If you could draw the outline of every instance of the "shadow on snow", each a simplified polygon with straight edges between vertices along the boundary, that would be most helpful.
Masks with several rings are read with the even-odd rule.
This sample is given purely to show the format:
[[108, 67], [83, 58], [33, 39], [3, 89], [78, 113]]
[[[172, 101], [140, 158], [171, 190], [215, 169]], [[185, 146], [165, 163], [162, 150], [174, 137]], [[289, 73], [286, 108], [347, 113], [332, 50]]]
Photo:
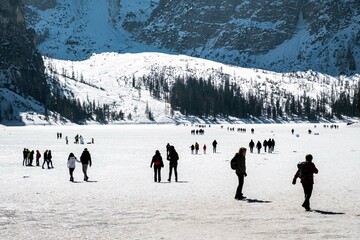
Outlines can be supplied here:
[[315, 212], [326, 215], [342, 215], [346, 213], [338, 212], [325, 211], [319, 210], [312, 210]]

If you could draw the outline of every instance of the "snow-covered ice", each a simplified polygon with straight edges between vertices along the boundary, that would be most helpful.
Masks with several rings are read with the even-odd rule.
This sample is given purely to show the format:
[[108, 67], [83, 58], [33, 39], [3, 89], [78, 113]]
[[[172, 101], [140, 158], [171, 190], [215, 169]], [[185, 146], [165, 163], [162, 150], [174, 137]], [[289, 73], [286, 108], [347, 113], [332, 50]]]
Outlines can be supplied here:
[[[194, 126], [152, 125], [73, 126], [46, 126], [0, 127], [0, 239], [243, 239], [360, 239], [360, 153], [360, 124], [349, 125], [341, 124], [339, 129], [324, 128], [321, 123], [315, 128], [313, 124], [297, 124], [275, 125], [230, 125], [236, 129], [232, 132], [218, 125], [206, 126], [204, 135], [190, 135], [190, 129], [198, 129]], [[248, 201], [235, 201], [234, 197], [238, 178], [230, 168], [229, 161], [241, 145], [247, 147], [250, 140], [261, 141], [274, 137], [276, 144], [274, 154], [247, 152], [247, 174], [243, 191]], [[319, 173], [315, 178], [314, 192], [311, 201], [312, 212], [305, 212], [301, 206], [303, 199], [302, 187], [298, 182], [294, 187], [291, 183], [298, 162], [303, 160], [307, 153], [312, 154]], [[93, 165], [89, 170], [90, 182], [84, 182], [80, 163], [74, 173], [76, 183], [70, 183], [66, 161], [70, 151], [78, 157], [86, 146], [92, 155]], [[54, 169], [22, 166], [22, 151], [24, 147], [35, 150], [39, 149], [42, 154], [47, 149], [52, 149]], [[179, 154], [179, 182], [167, 183], [168, 163], [165, 159], [165, 146], [168, 142], [175, 146]], [[153, 183], [153, 171], [150, 167], [151, 158], [157, 149], [161, 152], [166, 166], [162, 169], [162, 183]], [[207, 145], [207, 154], [192, 155], [189, 146], [197, 141], [202, 146]], [[73, 141], [75, 134], [81, 134], [87, 142], [94, 138], [95, 144], [75, 145]], [[211, 143], [215, 138], [218, 143], [218, 153], [212, 153]], [[237, 127], [248, 129], [246, 133], [236, 132]], [[63, 132], [62, 140], [56, 138], [56, 132]], [[66, 146], [64, 136], [69, 136], [70, 143]], [[291, 135], [291, 128], [295, 128], [295, 134]], [[255, 134], [249, 133], [253, 126]], [[309, 128], [314, 134], [307, 134]]]

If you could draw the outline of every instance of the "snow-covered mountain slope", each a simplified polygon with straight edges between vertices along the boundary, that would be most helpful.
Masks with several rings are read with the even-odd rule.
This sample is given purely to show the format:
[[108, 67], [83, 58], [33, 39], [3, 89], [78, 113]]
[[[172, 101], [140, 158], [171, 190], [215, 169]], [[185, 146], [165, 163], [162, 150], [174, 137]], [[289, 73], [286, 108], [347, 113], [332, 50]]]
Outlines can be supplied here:
[[72, 125], [72, 123], [58, 114], [48, 110], [46, 114], [44, 106], [33, 98], [29, 96], [28, 97], [24, 97], [13, 92], [8, 89], [4, 88], [0, 88], [0, 110], [1, 108], [0, 120], [1, 124], [8, 126], [38, 125]]
[[63, 94], [77, 99], [81, 102], [90, 103], [94, 102], [99, 105], [106, 104], [110, 106], [112, 112], [122, 111], [126, 116], [130, 114], [133, 118], [117, 122], [135, 122], [140, 123], [152, 122], [147, 118], [146, 109], [150, 108], [155, 122], [162, 123], [166, 122], [181, 121], [182, 116], [175, 111], [175, 116], [171, 116], [169, 103], [165, 102], [163, 96], [158, 100], [154, 99], [143, 82], [143, 78], [161, 76], [171, 86], [177, 77], [190, 76], [205, 79], [211, 79], [215, 85], [223, 85], [225, 79], [229, 79], [231, 85], [235, 83], [240, 86], [243, 92], [265, 96], [267, 105], [278, 98], [283, 107], [285, 94], [290, 93], [296, 96], [308, 96], [312, 99], [316, 99], [322, 96], [333, 96], [338, 97], [340, 92], [353, 93], [360, 78], [360, 74], [349, 78], [344, 77], [340, 79], [310, 71], [283, 74], [255, 69], [242, 68], [235, 66], [227, 65], [207, 60], [195, 58], [183, 55], [171, 55], [158, 53], [125, 54], [111, 53], [96, 54], [84, 61], [70, 61], [45, 58], [44, 62], [48, 73], [60, 82]]
[[35, 29], [39, 35], [39, 48], [44, 54], [55, 58], [72, 60], [85, 59], [92, 55], [90, 54], [112, 51], [120, 52], [135, 51], [141, 51], [141, 49], [156, 49], [140, 43], [134, 43], [129, 32], [122, 28], [129, 20], [143, 22], [149, 17], [152, 11], [157, 5], [159, 0], [144, 1], [122, 0], [124, 1], [113, 0], [97, 1], [98, 0], [75, 1], [71, 0], [38, 2], [37, 0], [24, 1], [27, 3], [27, 15], [28, 25]]
[[53, 1], [25, 0], [28, 26], [34, 28], [39, 35], [39, 48], [43, 54], [54, 58], [72, 60], [83, 60], [89, 58], [93, 53], [112, 52], [126, 53], [157, 52], [184, 54], [239, 66], [259, 68], [281, 72], [313, 70], [335, 76], [342, 74], [350, 75], [359, 73], [360, 63], [360, 2], [356, 0], [328, 0], [324, 1], [308, 0], [281, 0], [265, 1], [243, 0], [239, 1], [225, 0], [216, 1], [204, 0], [199, 1], [161, 0], [142, 1], [138, 0], [83, 0], [79, 1], [71, 0]]

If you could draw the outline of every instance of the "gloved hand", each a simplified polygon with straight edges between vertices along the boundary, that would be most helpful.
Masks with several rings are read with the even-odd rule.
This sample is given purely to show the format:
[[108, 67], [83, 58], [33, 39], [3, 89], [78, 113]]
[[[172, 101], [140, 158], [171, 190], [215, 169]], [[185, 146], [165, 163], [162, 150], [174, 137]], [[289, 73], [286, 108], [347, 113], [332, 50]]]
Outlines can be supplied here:
[[247, 173], [244, 173], [245, 178], [247, 175]]
[[297, 184], [296, 183], [296, 178], [294, 178], [292, 182], [293, 185]]

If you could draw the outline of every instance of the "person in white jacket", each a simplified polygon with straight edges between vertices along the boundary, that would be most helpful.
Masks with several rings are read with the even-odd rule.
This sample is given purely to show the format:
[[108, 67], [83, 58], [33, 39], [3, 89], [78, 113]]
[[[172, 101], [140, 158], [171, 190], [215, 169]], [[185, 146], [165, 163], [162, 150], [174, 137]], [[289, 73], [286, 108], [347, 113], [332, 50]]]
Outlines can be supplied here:
[[77, 162], [81, 163], [82, 162], [78, 160], [73, 153], [70, 153], [68, 158], [67, 165], [69, 169], [70, 177], [70, 181], [73, 182], [74, 182], [73, 173], [75, 169], [76, 162]]

